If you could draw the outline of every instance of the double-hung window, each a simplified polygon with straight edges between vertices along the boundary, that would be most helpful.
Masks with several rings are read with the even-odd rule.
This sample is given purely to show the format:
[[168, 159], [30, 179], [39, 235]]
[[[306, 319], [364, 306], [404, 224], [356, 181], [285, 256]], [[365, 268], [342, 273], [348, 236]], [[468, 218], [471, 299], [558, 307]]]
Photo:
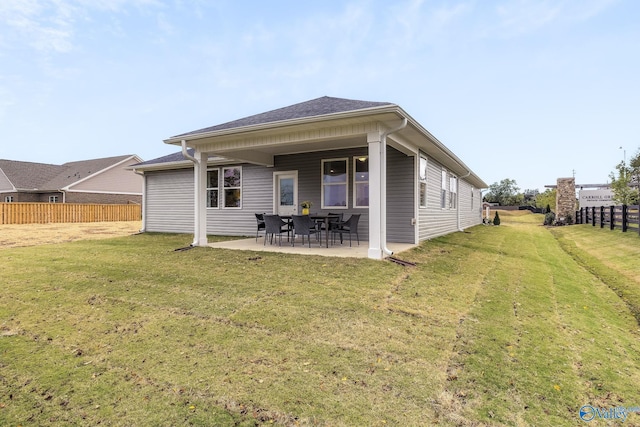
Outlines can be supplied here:
[[223, 168], [224, 201], [223, 208], [241, 208], [242, 206], [241, 200], [242, 178], [242, 169], [239, 165], [235, 167], [227, 167]]
[[49, 196], [49, 203], [58, 203], [58, 196]]
[[364, 156], [359, 157], [354, 157], [353, 161], [354, 163], [354, 208], [369, 207], [369, 166], [368, 157]]
[[419, 199], [420, 207], [424, 208], [427, 207], [427, 158], [421, 154], [419, 158]]
[[219, 208], [219, 169], [211, 169], [207, 171], [207, 208]]
[[322, 160], [322, 208], [347, 208], [348, 192], [348, 158], [334, 159]]
[[474, 207], [475, 197], [475, 192], [474, 187], [471, 187], [471, 198], [470, 207], [473, 212]]
[[450, 176], [449, 181], [450, 179], [449, 192], [449, 208], [452, 209], [456, 209], [457, 207], [457, 177], [453, 176]]
[[447, 191], [447, 187], [448, 183], [447, 180], [447, 171], [443, 169], [442, 168], [441, 177], [441, 208], [444, 209], [446, 208]]
[[14, 201], [14, 197], [12, 196], [5, 196], [4, 200], [6, 204], [7, 203], [12, 203]]

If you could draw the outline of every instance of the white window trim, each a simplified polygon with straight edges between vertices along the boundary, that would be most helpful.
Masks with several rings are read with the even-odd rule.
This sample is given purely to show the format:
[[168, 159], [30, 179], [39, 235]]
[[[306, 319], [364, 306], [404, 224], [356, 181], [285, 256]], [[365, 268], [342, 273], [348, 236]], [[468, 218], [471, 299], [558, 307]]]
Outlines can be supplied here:
[[[243, 201], [243, 171], [242, 166], [226, 166], [222, 168], [222, 172], [219, 176], [221, 181], [222, 186], [221, 186], [223, 193], [221, 198], [223, 202], [220, 204], [222, 209], [234, 210], [238, 210], [242, 209]], [[236, 169], [236, 168], [240, 170], [240, 187], [224, 187], [224, 176], [225, 170], [230, 169]], [[224, 192], [228, 189], [240, 189], [240, 206], [236, 207], [229, 207], [225, 206], [225, 200], [226, 198]]]
[[[359, 205], [357, 202], [357, 193], [356, 189], [358, 184], [367, 184], [367, 188], [369, 188], [369, 176], [366, 181], [357, 181], [356, 176], [357, 172], [356, 163], [360, 158], [366, 158], [368, 161], [368, 155], [364, 156], [357, 156], [353, 158], [353, 208], [368, 208], [370, 204], [364, 205]], [[367, 194], [367, 200], [369, 200], [369, 194]], [[370, 172], [367, 170], [367, 174]], [[348, 178], [348, 172], [347, 175]]]
[[14, 202], [14, 196], [5, 196], [4, 201], [6, 203], [10, 203]]
[[448, 172], [446, 169], [442, 168], [441, 174], [441, 178], [440, 201], [440, 206], [442, 210], [447, 209], [448, 203], [447, 204], [448, 182]]
[[[420, 208], [427, 208], [428, 178], [428, 160], [427, 156], [422, 153], [418, 157], [418, 203]], [[421, 174], [421, 162], [424, 158], [426, 167], [424, 180], [422, 179]], [[421, 184], [425, 183], [424, 204], [420, 204], [421, 194]]]
[[[207, 173], [216, 170], [218, 171], [218, 180], [217, 187], [208, 187], [208, 185], [206, 189], [207, 197], [207, 203], [209, 199], [208, 195], [209, 191], [209, 190], [216, 189], [218, 190], [218, 195], [217, 206], [207, 206], [207, 209], [220, 209], [221, 207], [221, 193], [220, 189], [221, 177], [221, 168], [207, 168]], [[207, 176], [207, 184], [209, 183], [208, 178]]]
[[[450, 174], [449, 177], [449, 209], [455, 210], [459, 207], [457, 205], [458, 185], [458, 180], [456, 175]], [[455, 192], [454, 190], [453, 186], [454, 188], [455, 186]], [[451, 185], [454, 184], [456, 185]]]
[[[321, 164], [321, 175], [320, 179], [321, 185], [321, 209], [349, 209], [348, 203], [349, 197], [349, 169], [348, 171], [349, 164], [349, 160], [348, 156], [343, 158], [322, 159]], [[325, 184], [324, 179], [324, 164], [327, 162], [331, 162], [333, 161], [344, 161], [346, 168], [346, 182], [344, 183]], [[345, 199], [347, 206], [325, 206], [324, 201], [325, 201], [324, 194], [326, 185], [344, 185], [346, 194], [345, 195]]]
[[471, 188], [471, 195], [470, 208], [472, 212], [474, 210], [475, 194], [475, 190], [473, 186]]
[[53, 196], [51, 195], [48, 197], [49, 203], [59, 203], [58, 200], [59, 196]]

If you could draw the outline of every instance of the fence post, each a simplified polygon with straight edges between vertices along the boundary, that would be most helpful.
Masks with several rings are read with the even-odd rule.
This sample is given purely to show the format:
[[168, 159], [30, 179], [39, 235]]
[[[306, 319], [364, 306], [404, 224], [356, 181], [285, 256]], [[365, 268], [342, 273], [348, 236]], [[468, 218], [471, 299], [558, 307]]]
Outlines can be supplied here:
[[626, 232], [627, 231], [628, 221], [628, 210], [627, 205], [622, 205], [622, 232]]
[[603, 228], [604, 226], [604, 206], [600, 206], [600, 228]]
[[610, 212], [609, 214], [610, 218], [610, 230], [614, 230], [615, 228], [615, 206], [611, 205], [609, 208]]
[[592, 210], [591, 215], [592, 213], [591, 223], [592, 221], [592, 226], [596, 227], [595, 226], [596, 222], [595, 217], [595, 207], [592, 207], [591, 210]]

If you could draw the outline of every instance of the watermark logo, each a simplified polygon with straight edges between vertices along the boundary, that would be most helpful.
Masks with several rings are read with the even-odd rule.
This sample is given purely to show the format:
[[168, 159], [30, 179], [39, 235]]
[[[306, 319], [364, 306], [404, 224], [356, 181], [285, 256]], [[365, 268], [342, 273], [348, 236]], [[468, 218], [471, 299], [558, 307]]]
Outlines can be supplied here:
[[585, 422], [589, 422], [595, 419], [612, 420], [619, 420], [623, 422], [627, 419], [628, 415], [633, 412], [640, 412], [640, 407], [622, 407], [622, 406], [607, 408], [599, 408], [589, 405], [585, 405], [580, 408], [579, 413], [580, 418]]

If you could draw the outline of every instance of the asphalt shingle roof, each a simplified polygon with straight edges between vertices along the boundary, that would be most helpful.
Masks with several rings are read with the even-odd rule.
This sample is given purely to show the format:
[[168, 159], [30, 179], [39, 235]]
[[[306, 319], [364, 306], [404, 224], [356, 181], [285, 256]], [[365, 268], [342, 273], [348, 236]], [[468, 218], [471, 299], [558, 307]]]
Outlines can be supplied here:
[[61, 171], [61, 165], [47, 164], [0, 159], [0, 168], [4, 173], [16, 189], [29, 189], [27, 190], [39, 189], [45, 183], [57, 176]]
[[187, 136], [221, 130], [225, 130], [249, 126], [278, 122], [288, 120], [320, 116], [337, 113], [350, 111], [354, 111], [393, 104], [388, 102], [378, 102], [354, 100], [324, 96], [319, 98], [288, 106], [217, 125], [178, 135], [175, 137]]
[[[274, 123], [289, 120], [311, 117], [315, 117], [343, 112], [354, 111], [383, 106], [394, 105], [393, 103], [385, 102], [377, 102], [356, 100], [324, 96], [322, 97], [285, 107], [250, 116], [236, 120], [213, 126], [177, 135], [173, 138], [181, 137], [222, 130], [226, 130], [261, 124]], [[185, 159], [181, 151], [154, 159], [152, 159], [133, 166], [139, 166], [184, 161]], [[193, 155], [194, 149], [188, 149], [189, 154]]]
[[43, 191], [58, 190], [64, 187], [105, 169], [119, 162], [131, 157], [131, 155], [125, 155], [112, 157], [72, 162], [58, 165], [28, 162], [0, 159], [0, 168], [15, 187], [22, 190], [39, 190]]

